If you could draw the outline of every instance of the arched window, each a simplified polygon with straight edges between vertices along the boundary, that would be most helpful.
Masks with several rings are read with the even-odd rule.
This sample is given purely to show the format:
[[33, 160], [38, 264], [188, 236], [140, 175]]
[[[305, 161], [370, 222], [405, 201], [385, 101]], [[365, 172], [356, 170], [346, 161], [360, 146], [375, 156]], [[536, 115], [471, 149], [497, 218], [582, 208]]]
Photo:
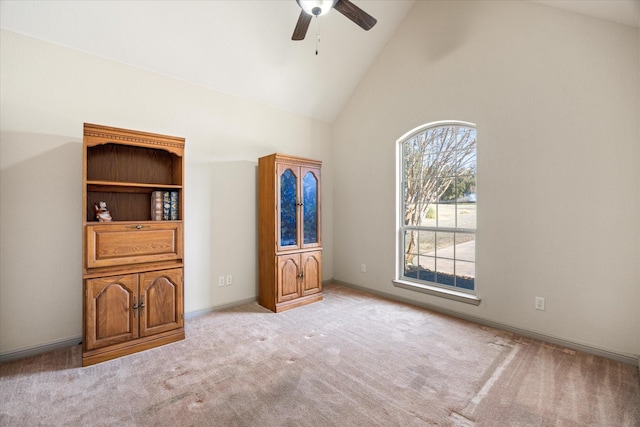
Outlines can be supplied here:
[[437, 292], [438, 288], [468, 294], [475, 293], [475, 246], [477, 207], [476, 178], [476, 125], [464, 122], [437, 122], [422, 126], [411, 131], [398, 140], [399, 176], [398, 198], [399, 202], [398, 221], [398, 271], [396, 284], [415, 285], [420, 291], [425, 289]]

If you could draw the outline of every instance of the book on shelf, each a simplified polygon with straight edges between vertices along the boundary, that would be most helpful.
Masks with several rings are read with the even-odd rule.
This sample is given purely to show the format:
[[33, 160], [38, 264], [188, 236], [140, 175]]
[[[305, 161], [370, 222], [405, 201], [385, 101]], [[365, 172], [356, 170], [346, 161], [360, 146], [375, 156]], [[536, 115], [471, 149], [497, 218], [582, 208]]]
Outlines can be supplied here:
[[179, 191], [153, 191], [151, 194], [151, 220], [179, 220]]
[[170, 192], [168, 191], [163, 191], [163, 203], [162, 220], [169, 220], [170, 218]]
[[176, 191], [171, 191], [170, 194], [170, 215], [169, 213], [170, 220], [178, 220], [178, 192]]
[[151, 195], [151, 220], [162, 220], [163, 210], [163, 191], [154, 191]]

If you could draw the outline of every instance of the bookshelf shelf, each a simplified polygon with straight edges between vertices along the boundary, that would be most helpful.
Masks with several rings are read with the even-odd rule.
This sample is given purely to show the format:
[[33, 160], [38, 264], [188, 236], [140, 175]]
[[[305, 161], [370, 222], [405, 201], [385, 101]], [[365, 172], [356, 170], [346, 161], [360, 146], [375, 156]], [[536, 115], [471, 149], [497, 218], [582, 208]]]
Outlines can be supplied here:
[[165, 189], [170, 190], [178, 190], [182, 189], [182, 185], [176, 185], [153, 183], [152, 184], [146, 183], [125, 182], [111, 181], [103, 181], [94, 180], [90, 181], [87, 181], [87, 191], [96, 191], [133, 192], [150, 192], [156, 190], [161, 190]]

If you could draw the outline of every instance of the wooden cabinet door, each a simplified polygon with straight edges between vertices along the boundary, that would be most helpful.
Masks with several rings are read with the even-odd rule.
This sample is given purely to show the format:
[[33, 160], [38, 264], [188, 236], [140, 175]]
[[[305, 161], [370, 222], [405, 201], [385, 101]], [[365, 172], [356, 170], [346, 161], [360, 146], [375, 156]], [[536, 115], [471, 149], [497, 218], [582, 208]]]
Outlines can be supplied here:
[[277, 202], [276, 234], [277, 232], [276, 240], [278, 244], [278, 251], [285, 250], [300, 248], [299, 224], [300, 220], [299, 207], [300, 201], [299, 199], [300, 167], [287, 164], [277, 164], [276, 198]]
[[321, 217], [320, 168], [301, 167], [299, 189], [300, 192], [299, 199], [302, 203], [299, 207], [300, 212], [299, 231], [301, 246], [303, 248], [321, 247]]
[[299, 281], [300, 267], [299, 269], [300, 255], [298, 254], [294, 254], [292, 255], [282, 255], [277, 257], [278, 261], [277, 296], [277, 302], [279, 303], [291, 300], [300, 297]]
[[138, 337], [138, 320], [136, 307], [138, 303], [138, 275], [129, 275], [86, 280], [85, 302], [86, 312], [85, 320], [86, 340], [86, 349], [91, 350], [131, 340]]
[[183, 315], [183, 269], [178, 269], [157, 271], [140, 274], [140, 333], [141, 337], [181, 328], [184, 324]]
[[310, 252], [301, 253], [301, 262], [300, 262], [303, 274], [301, 284], [301, 295], [303, 296], [316, 293], [321, 292], [322, 288], [321, 283], [321, 251], [316, 251]]

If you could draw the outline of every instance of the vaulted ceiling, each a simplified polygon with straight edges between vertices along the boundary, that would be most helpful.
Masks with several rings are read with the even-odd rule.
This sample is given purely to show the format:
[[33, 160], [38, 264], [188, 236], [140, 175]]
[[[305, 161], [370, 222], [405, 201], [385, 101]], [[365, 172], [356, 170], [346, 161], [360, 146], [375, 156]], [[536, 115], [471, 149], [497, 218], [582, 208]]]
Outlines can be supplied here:
[[[2, 28], [224, 92], [328, 122], [334, 121], [368, 69], [414, 4], [414, 0], [352, 0], [355, 4], [376, 18], [379, 23], [369, 31], [364, 31], [335, 10], [313, 21], [304, 41], [292, 41], [291, 37], [300, 11], [296, 0], [158, 1], [25, 1], [1, 0], [0, 5], [0, 24]], [[638, 27], [639, 0], [557, 0], [538, 2]]]

